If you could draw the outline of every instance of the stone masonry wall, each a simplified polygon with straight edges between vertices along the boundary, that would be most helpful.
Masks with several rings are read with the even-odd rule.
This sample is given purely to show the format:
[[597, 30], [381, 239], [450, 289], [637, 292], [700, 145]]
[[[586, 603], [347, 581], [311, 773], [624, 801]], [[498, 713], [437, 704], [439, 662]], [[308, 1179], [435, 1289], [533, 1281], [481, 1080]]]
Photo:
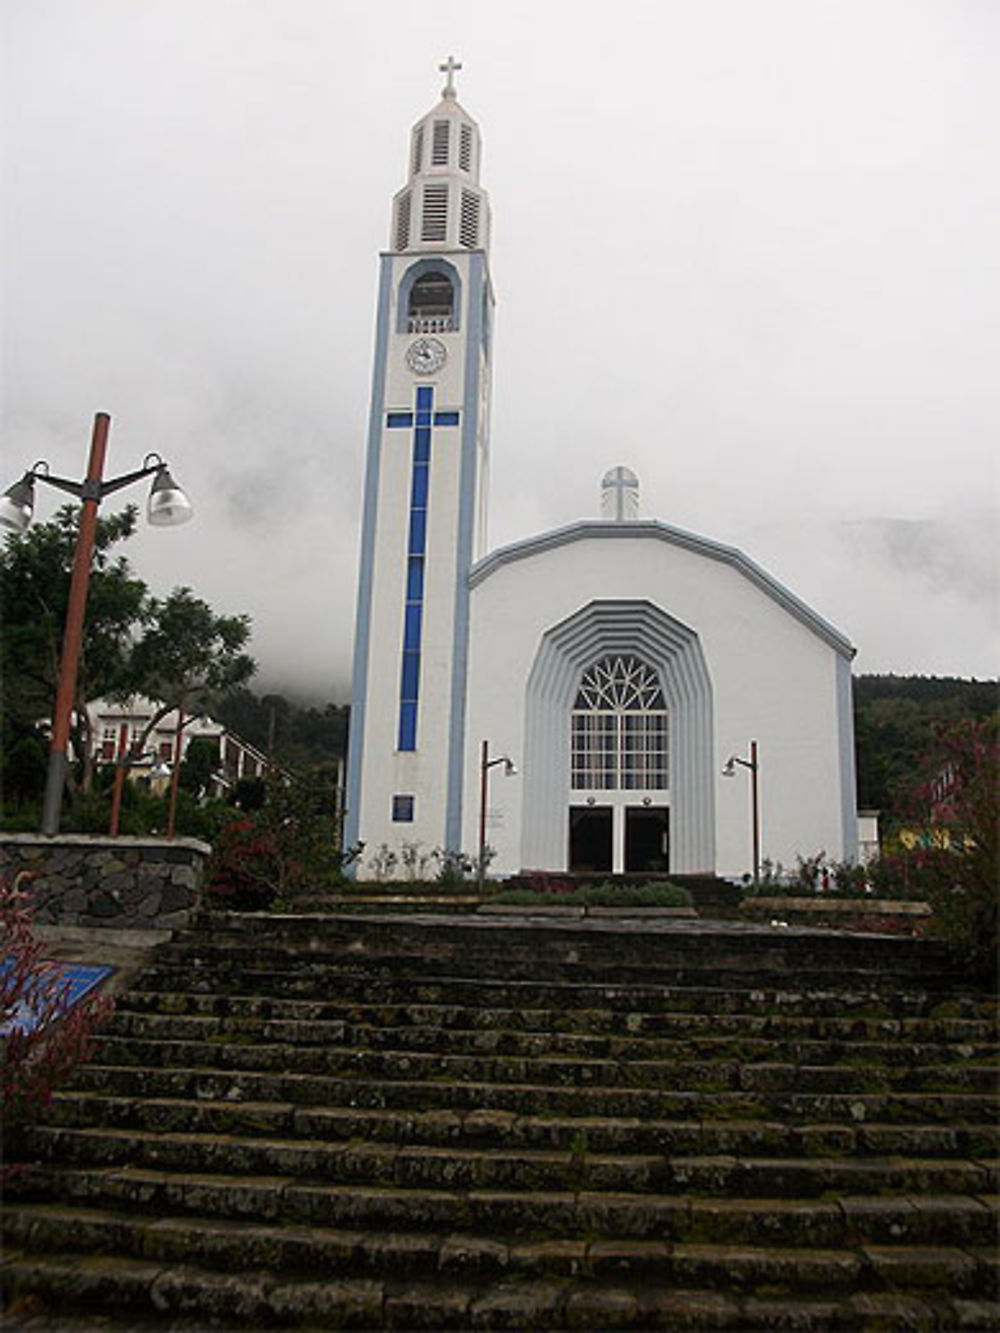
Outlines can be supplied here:
[[0, 871], [9, 884], [20, 870], [36, 872], [30, 887], [36, 904], [36, 923], [124, 929], [165, 929], [186, 925], [200, 904], [205, 863], [212, 848], [194, 839], [159, 840], [136, 837], [108, 837], [77, 835], [50, 837], [26, 834], [6, 834], [0, 840]]

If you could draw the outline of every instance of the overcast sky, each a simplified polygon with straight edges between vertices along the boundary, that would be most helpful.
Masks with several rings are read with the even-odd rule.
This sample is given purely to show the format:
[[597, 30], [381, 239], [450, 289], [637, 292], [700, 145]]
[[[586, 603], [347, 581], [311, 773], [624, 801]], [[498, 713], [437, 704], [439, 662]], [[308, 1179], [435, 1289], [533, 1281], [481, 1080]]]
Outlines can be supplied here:
[[[600, 476], [619, 462], [639, 474], [642, 513], [742, 548], [854, 641], [858, 670], [991, 676], [997, 672], [997, 443], [1000, 438], [1000, 5], [994, 0], [517, 0], [461, 0], [6, 0], [2, 410], [4, 474], [46, 457], [57, 474], [82, 476], [94, 412], [113, 415], [109, 471], [130, 471], [150, 449], [165, 455], [198, 510], [188, 528], [144, 532], [128, 545], [134, 566], [158, 593], [186, 583], [220, 611], [252, 614], [259, 687], [347, 700], [378, 254], [387, 245], [391, 194], [404, 182], [410, 124], [437, 103], [446, 55], [459, 58], [458, 99], [481, 126], [494, 221], [491, 264], [497, 295], [490, 539], [496, 545], [597, 513]], [[58, 502], [40, 491], [38, 514], [48, 517]]]

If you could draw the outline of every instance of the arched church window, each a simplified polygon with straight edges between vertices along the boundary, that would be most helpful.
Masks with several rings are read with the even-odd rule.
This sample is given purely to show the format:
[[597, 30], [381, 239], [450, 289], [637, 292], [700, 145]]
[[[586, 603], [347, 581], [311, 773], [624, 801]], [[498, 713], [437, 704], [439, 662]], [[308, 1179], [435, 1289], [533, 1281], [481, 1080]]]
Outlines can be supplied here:
[[602, 658], [583, 672], [571, 717], [571, 788], [578, 790], [642, 790], [665, 789], [668, 785], [668, 714], [658, 674], [651, 666], [632, 654], [615, 654]]
[[453, 331], [454, 325], [454, 288], [450, 278], [446, 273], [432, 271], [421, 276], [413, 284], [410, 290], [408, 308], [408, 328], [410, 332], [432, 333]]

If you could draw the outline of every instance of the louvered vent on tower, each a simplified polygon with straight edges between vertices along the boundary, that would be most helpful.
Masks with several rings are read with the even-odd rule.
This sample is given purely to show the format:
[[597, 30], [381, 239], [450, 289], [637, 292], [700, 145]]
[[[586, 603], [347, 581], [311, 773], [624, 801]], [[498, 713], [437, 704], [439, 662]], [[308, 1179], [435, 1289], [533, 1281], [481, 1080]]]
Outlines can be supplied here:
[[472, 128], [469, 124], [462, 122], [460, 128], [459, 165], [461, 170], [467, 172], [471, 171], [472, 143]]
[[404, 251], [409, 247], [411, 216], [412, 198], [410, 191], [406, 191], [397, 198], [394, 248], [398, 251]]
[[472, 249], [477, 247], [479, 239], [480, 197], [472, 191], [463, 189], [461, 199], [460, 231], [459, 236], [460, 242], [464, 247]]
[[411, 174], [415, 175], [419, 173], [422, 167], [424, 134], [424, 126], [421, 124], [414, 129], [412, 143], [411, 166]]
[[433, 124], [433, 132], [431, 162], [431, 166], [446, 166], [448, 161], [450, 134], [450, 122], [446, 120], [435, 120]]
[[421, 240], [427, 242], [445, 242], [447, 235], [448, 198], [448, 185], [435, 185], [423, 186], [423, 204], [421, 234]]

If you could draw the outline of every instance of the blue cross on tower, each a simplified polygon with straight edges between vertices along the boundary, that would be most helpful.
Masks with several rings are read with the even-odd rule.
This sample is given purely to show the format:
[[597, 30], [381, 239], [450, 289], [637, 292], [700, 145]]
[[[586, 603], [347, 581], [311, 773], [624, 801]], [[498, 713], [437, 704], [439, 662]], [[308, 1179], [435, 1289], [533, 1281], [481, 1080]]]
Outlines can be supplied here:
[[412, 428], [412, 461], [404, 619], [397, 748], [402, 751], [416, 750], [417, 710], [418, 706], [429, 483], [432, 431], [435, 426], [459, 426], [460, 414], [457, 410], [435, 411], [433, 406], [434, 390], [432, 386], [417, 386], [415, 411], [389, 411], [386, 420], [387, 428]]

